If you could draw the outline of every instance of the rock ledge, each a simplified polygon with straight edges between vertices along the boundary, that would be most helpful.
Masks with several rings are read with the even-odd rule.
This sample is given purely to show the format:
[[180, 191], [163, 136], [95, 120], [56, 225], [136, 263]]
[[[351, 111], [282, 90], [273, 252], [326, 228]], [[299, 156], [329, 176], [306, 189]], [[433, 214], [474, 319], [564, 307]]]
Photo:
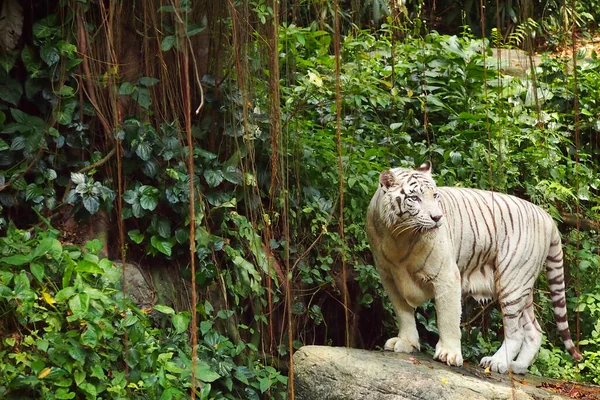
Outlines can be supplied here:
[[492, 373], [488, 373], [477, 367], [465, 365], [461, 368], [450, 367], [435, 361], [423, 354], [407, 354], [361, 350], [348, 348], [319, 346], [304, 346], [294, 354], [294, 369], [295, 399], [300, 400], [391, 400], [409, 399], [413, 400], [506, 399], [524, 400], [529, 399], [559, 400], [569, 398], [537, 387], [535, 382], [522, 381], [523, 376], [514, 376], [512, 382], [509, 376]]

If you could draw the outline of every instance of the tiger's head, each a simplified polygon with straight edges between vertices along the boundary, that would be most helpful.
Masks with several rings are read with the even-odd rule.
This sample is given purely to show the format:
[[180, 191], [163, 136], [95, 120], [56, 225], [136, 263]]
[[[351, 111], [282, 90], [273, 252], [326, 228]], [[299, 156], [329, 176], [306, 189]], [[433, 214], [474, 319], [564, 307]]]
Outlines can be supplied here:
[[431, 163], [427, 162], [414, 170], [402, 168], [396, 168], [382, 172], [380, 176], [380, 189], [383, 193], [380, 214], [388, 227], [398, 234], [405, 232], [427, 232], [435, 230], [443, 224], [443, 212], [441, 206], [437, 187], [431, 175]]

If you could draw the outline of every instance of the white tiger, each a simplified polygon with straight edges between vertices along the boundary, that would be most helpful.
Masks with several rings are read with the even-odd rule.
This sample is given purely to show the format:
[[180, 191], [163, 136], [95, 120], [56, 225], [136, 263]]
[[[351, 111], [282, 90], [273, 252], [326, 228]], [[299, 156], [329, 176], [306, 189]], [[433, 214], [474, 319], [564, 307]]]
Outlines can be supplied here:
[[415, 170], [397, 168], [380, 173], [380, 185], [368, 206], [366, 228], [377, 270], [392, 304], [399, 323], [399, 334], [385, 342], [385, 349], [400, 352], [412, 352], [420, 349], [413, 309], [432, 297], [436, 303], [439, 337], [434, 358], [451, 365], [461, 366], [463, 362], [460, 340], [461, 292], [480, 301], [495, 298], [499, 300], [503, 314], [505, 337], [501, 346], [493, 356], [482, 358], [480, 365], [504, 374], [509, 370], [523, 375], [539, 351], [542, 333], [533, 311], [533, 286], [545, 263], [557, 325], [565, 346], [574, 359], [582, 359], [571, 339], [567, 320], [561, 239], [555, 223], [545, 211], [533, 204], [513, 196], [482, 190], [451, 187], [437, 187], [431, 176], [431, 164], [427, 162]]

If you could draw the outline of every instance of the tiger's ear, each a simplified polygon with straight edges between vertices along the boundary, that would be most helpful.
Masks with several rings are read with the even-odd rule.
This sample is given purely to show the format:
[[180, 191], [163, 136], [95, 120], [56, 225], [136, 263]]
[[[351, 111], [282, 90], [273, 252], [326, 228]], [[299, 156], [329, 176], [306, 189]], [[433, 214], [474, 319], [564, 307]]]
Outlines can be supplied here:
[[417, 168], [416, 167], [416, 171], [430, 175], [431, 175], [431, 173], [432, 165], [430, 161], [425, 161], [422, 165]]
[[395, 184], [395, 178], [393, 174], [390, 170], [385, 170], [387, 171], [383, 171], [380, 175], [379, 181], [381, 186], [386, 190], [388, 189]]

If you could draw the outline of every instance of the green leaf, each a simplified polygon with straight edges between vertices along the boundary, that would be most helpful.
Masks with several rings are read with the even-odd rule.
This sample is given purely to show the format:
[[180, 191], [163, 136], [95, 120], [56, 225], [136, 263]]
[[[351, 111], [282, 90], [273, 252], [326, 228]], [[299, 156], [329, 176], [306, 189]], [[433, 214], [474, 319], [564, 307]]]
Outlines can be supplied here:
[[222, 171], [218, 170], [214, 170], [208, 169], [204, 171], [203, 175], [206, 180], [206, 181], [210, 187], [215, 187], [219, 185], [223, 180], [223, 175]]
[[40, 196], [42, 196], [42, 200], [43, 198], [43, 189], [39, 187], [36, 184], [32, 183], [27, 186], [27, 187], [25, 191], [25, 199], [28, 201], [36, 198]]
[[146, 161], [150, 160], [152, 153], [152, 144], [148, 142], [139, 142], [135, 149], [136, 154], [143, 160]]
[[82, 273], [98, 274], [102, 274], [104, 272], [103, 269], [94, 262], [88, 259], [81, 259], [77, 264], [75, 268], [75, 271]]
[[456, 151], [452, 151], [449, 155], [451, 160], [454, 165], [458, 165], [462, 160], [462, 155], [461, 153]]
[[88, 346], [92, 348], [95, 348], [98, 343], [98, 335], [94, 328], [92, 326], [88, 325], [87, 329], [82, 333], [81, 338], [81, 344], [85, 346]]
[[85, 361], [85, 351], [80, 344], [74, 341], [73, 341], [69, 347], [68, 350], [69, 355], [75, 360], [78, 361], [83, 364]]
[[35, 278], [41, 283], [44, 277], [44, 269], [43, 265], [37, 262], [31, 262], [30, 265], [30, 271]]
[[166, 362], [164, 365], [165, 370], [175, 374], [180, 374], [185, 371], [185, 370], [173, 362]]
[[60, 55], [58, 49], [52, 44], [46, 44], [41, 46], [40, 51], [40, 57], [48, 66], [52, 66], [57, 63], [60, 59]]
[[143, 195], [140, 199], [140, 203], [141, 208], [150, 211], [152, 211], [157, 207], [158, 203], [158, 199], [153, 196], [149, 196]]
[[77, 316], [83, 316], [89, 311], [90, 298], [87, 294], [83, 293], [79, 293], [71, 298], [68, 303], [69, 303], [69, 307], [73, 314]]
[[24, 255], [19, 254], [15, 255], [6, 257], [0, 259], [0, 263], [2, 263], [14, 266], [20, 266], [25, 264], [31, 261], [32, 258], [31, 255]]
[[229, 166], [225, 168], [225, 169], [222, 173], [225, 180], [226, 180], [233, 184], [238, 185], [242, 184], [243, 180], [243, 175], [242, 173], [237, 167], [233, 166]]
[[194, 148], [194, 153], [199, 155], [201, 157], [206, 160], [213, 160], [217, 158], [217, 155], [215, 154], [200, 148]]
[[136, 91], [133, 93], [131, 97], [143, 108], [147, 110], [149, 109], [152, 103], [150, 92], [147, 88], [143, 87], [138, 87]]
[[[64, 274], [62, 278], [62, 284], [63, 290], [69, 287], [73, 273], [75, 268], [75, 264], [73, 260], [68, 260], [66, 267], [64, 269]], [[67, 294], [69, 293], [65, 293], [65, 295]]]
[[176, 39], [174, 35], [169, 35], [164, 37], [161, 43], [161, 49], [164, 53], [165, 52], [171, 49], [174, 45], [176, 41]]
[[10, 149], [13, 151], [16, 151], [21, 150], [25, 148], [25, 138], [22, 136], [18, 136], [14, 137], [11, 143]]
[[244, 384], [249, 385], [247, 374], [251, 374], [247, 367], [239, 367], [235, 370], [234, 375], [234, 377]]
[[157, 224], [157, 230], [160, 236], [164, 238], [169, 238], [171, 235], [171, 225], [169, 220], [167, 219], [160, 219]]
[[72, 297], [76, 292], [75, 288], [71, 286], [68, 286], [58, 292], [54, 297], [57, 302], [62, 302]]
[[77, 370], [73, 372], [73, 374], [74, 380], [77, 386], [78, 386], [85, 380], [86, 374], [84, 371], [80, 370]]
[[442, 101], [437, 97], [433, 95], [430, 94], [426, 96], [427, 102], [440, 108], [444, 108], [444, 105]]
[[175, 315], [175, 313], [174, 309], [170, 307], [165, 305], [158, 304], [154, 306], [153, 309], [161, 313], [168, 315]]
[[57, 47], [59, 49], [60, 53], [69, 57], [73, 57], [76, 55], [77, 51], [77, 47], [73, 44], [63, 40], [59, 40]]
[[9, 77], [4, 78], [6, 79], [0, 79], [0, 99], [6, 102], [14, 105], [18, 104], [23, 94], [23, 88], [20, 82]]
[[187, 29], [187, 36], [190, 37], [202, 32], [205, 28], [206, 27], [198, 24], [188, 24]]
[[145, 185], [141, 187], [139, 191], [141, 194], [140, 200], [140, 204], [142, 208], [149, 211], [153, 211], [157, 207], [158, 203], [158, 198], [159, 190], [153, 187]]
[[8, 74], [14, 66], [16, 62], [18, 53], [15, 51], [11, 53], [2, 52], [2, 54], [0, 54], [0, 68], [3, 70]]
[[90, 240], [85, 243], [85, 248], [89, 250], [92, 254], [97, 254], [103, 249], [104, 245], [101, 240], [97, 239], [92, 239], [94, 240]]
[[60, 103], [60, 108], [56, 115], [57, 122], [62, 125], [68, 125], [73, 121], [73, 117], [75, 109], [78, 103], [77, 99], [73, 98], [68, 99], [64, 100]]
[[196, 378], [204, 382], [210, 383], [215, 381], [221, 377], [217, 372], [213, 371], [207, 363], [201, 360], [197, 360], [196, 367]]
[[63, 85], [61, 88], [54, 92], [59, 96], [64, 97], [70, 97], [74, 95], [75, 93], [75, 89], [72, 87], [67, 85]]
[[187, 242], [189, 238], [189, 231], [184, 229], [178, 229], [175, 231], [175, 235], [176, 241], [180, 244], [182, 244]]
[[56, 27], [57, 19], [57, 14], [50, 14], [48, 17], [41, 19], [34, 23], [32, 29], [34, 36], [39, 39], [49, 37], [53, 35], [58, 31]]
[[144, 212], [139, 202], [135, 202], [137, 203], [132, 204], [132, 209], [131, 209], [134, 216], [134, 217], [139, 218], [144, 214]]
[[33, 251], [32, 256], [34, 259], [47, 254], [50, 253], [54, 256], [59, 256], [62, 251], [62, 246], [60, 242], [56, 239], [51, 237], [45, 237], [40, 243]]
[[134, 325], [138, 323], [139, 321], [138, 317], [134, 315], [128, 315], [123, 322], [123, 326], [125, 327], [129, 327]]
[[169, 387], [169, 388], [162, 392], [161, 396], [159, 400], [167, 400], [178, 399], [182, 399], [186, 397], [186, 394], [180, 390], [174, 387]]
[[137, 200], [138, 195], [136, 191], [131, 190], [127, 190], [123, 195], [123, 200], [128, 204], [134, 204]]
[[15, 189], [16, 190], [25, 190], [27, 187], [27, 181], [22, 177], [19, 178], [12, 182], [11, 187]]
[[39, 339], [36, 341], [36, 345], [38, 349], [44, 352], [46, 352], [50, 344], [50, 342], [46, 339]]
[[152, 77], [143, 77], [139, 79], [138, 83], [141, 85], [148, 87], [152, 86], [160, 82], [160, 80], [156, 78]]
[[14, 280], [15, 285], [14, 288], [15, 297], [21, 299], [25, 300], [33, 298], [31, 297], [32, 292], [30, 289], [30, 281], [27, 274], [23, 269], [19, 274], [20, 275], [15, 275]]
[[4, 140], [0, 139], [0, 151], [4, 151], [10, 149], [10, 147]]
[[14, 108], [10, 108], [11, 115], [16, 122], [22, 124], [27, 124], [28, 120], [29, 120], [30, 116], [22, 111]]
[[166, 5], [164, 6], [159, 7], [158, 11], [161, 12], [175, 12], [176, 10], [174, 6]]
[[186, 313], [182, 312], [172, 316], [172, 321], [173, 325], [175, 328], [177, 333], [182, 333], [186, 331], [189, 325], [190, 319], [191, 318], [189, 314], [190, 313]]
[[263, 393], [264, 393], [270, 388], [271, 384], [269, 377], [261, 377], [263, 378], [258, 378], [259, 382], [259, 388], [262, 394]]
[[139, 244], [143, 241], [144, 237], [144, 234], [142, 233], [137, 229], [133, 230], [128, 231], [128, 235], [131, 240], [137, 244]]
[[91, 377], [93, 377], [97, 378], [101, 381], [105, 380], [106, 378], [106, 376], [102, 367], [103, 366], [97, 365], [99, 364], [95, 364], [90, 366], [90, 370], [92, 371]]
[[87, 398], [90, 399], [96, 399], [98, 393], [96, 388], [92, 383], [88, 382], [82, 382], [79, 386], [79, 388], [88, 394]]
[[49, 169], [45, 169], [43, 172], [45, 179], [50, 180], [55, 180], [57, 177], [58, 176], [55, 170], [53, 169], [47, 168]]
[[130, 95], [134, 93], [136, 89], [136, 86], [129, 82], [126, 82], [122, 83], [119, 89], [119, 94], [122, 95]]
[[172, 245], [168, 240], [160, 238], [161, 237], [156, 236], [152, 236], [151, 239], [151, 244], [155, 249], [164, 254], [168, 256], [171, 256], [172, 250]]
[[75, 393], [68, 390], [69, 389], [63, 388], [62, 387], [57, 389], [54, 395], [55, 398], [59, 400], [63, 400], [74, 399], [76, 395]]
[[74, 184], [79, 185], [77, 184], [82, 184], [86, 182], [87, 178], [84, 174], [80, 173], [71, 173], [71, 180]]
[[70, 59], [66, 62], [65, 67], [66, 70], [69, 71], [76, 67], [83, 62], [83, 59], [79, 58], [72, 58], [74, 59]]
[[151, 177], [155, 177], [158, 171], [158, 165], [155, 159], [151, 159], [149, 160], [143, 164], [142, 168], [142, 172], [147, 176]]
[[99, 210], [100, 204], [98, 197], [89, 195], [83, 198], [82, 202], [84, 207], [89, 213], [93, 215], [94, 214]]

